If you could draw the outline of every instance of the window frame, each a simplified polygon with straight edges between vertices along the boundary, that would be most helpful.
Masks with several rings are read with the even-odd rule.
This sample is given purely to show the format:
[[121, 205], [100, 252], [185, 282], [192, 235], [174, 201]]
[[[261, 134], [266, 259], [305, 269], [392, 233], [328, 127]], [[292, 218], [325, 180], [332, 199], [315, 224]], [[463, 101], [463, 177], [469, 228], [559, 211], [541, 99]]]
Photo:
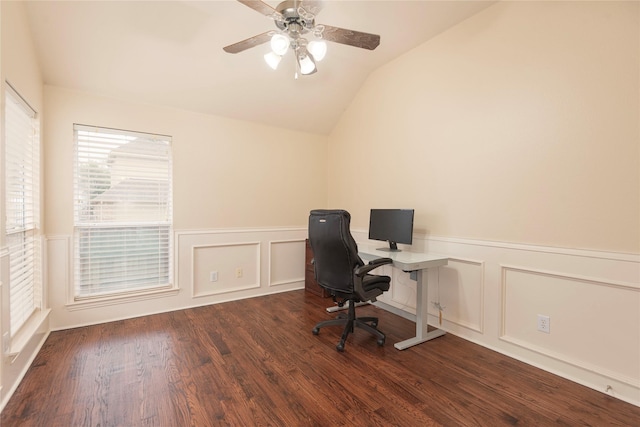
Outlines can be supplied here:
[[4, 122], [3, 137], [4, 144], [3, 173], [4, 179], [3, 192], [5, 228], [5, 243], [9, 258], [9, 336], [14, 340], [28, 325], [30, 320], [44, 308], [42, 266], [42, 249], [40, 219], [40, 166], [41, 162], [40, 145], [40, 120], [37, 112], [8, 81], [4, 81]]
[[[67, 305], [83, 306], [87, 305], [91, 306], [115, 300], [137, 298], [177, 291], [173, 275], [173, 208], [172, 203], [173, 195], [172, 140], [170, 136], [96, 126], [74, 124], [74, 167], [73, 182], [74, 188], [72, 269], [73, 273]], [[92, 149], [91, 144], [80, 147], [80, 139], [89, 138], [88, 134], [95, 135], [111, 135], [116, 139], [135, 141], [137, 137], [143, 141], [160, 142], [166, 145], [166, 165], [166, 177], [166, 199], [157, 198], [166, 202], [166, 218], [162, 220], [121, 220], [117, 218], [97, 219], [86, 213], [87, 206], [96, 207], [101, 203], [87, 202], [87, 193], [82, 197], [80, 193], [84, 190], [92, 191], [94, 183], [83, 186], [78, 182], [84, 178], [93, 176], [91, 172], [85, 173], [79, 172], [81, 167], [79, 148]], [[95, 233], [94, 239], [102, 233], [108, 240], [120, 233], [126, 234], [127, 230], [135, 230], [143, 235], [155, 229], [158, 233], [158, 244], [149, 246], [157, 249], [162, 267], [162, 282], [137, 285], [124, 273], [120, 276], [121, 280], [111, 289], [104, 283], [97, 284], [95, 290], [81, 289], [84, 280], [86, 287], [86, 272], [80, 270], [86, 263], [81, 258], [82, 253], [87, 253], [83, 238], [85, 233]], [[94, 197], [104, 196], [108, 192], [117, 194], [109, 176], [109, 187], [97, 190], [104, 192]], [[111, 159], [112, 153], [127, 145], [126, 141], [120, 145], [116, 145], [105, 155]], [[126, 255], [119, 254], [121, 262], [128, 264], [130, 260]], [[107, 268], [98, 267], [101, 272], [114, 271]], [[134, 164], [130, 169], [135, 176], [137, 168]], [[123, 191], [122, 196], [130, 196], [130, 192], [135, 190], [129, 189], [129, 193]], [[139, 237], [134, 237], [130, 242], [140, 242]], [[115, 203], [121, 200], [114, 196]], [[103, 280], [100, 272], [98, 280]], [[129, 202], [135, 198], [126, 198]], [[105, 149], [98, 144], [98, 149]], [[79, 137], [83, 131], [85, 136]], [[94, 255], [95, 260], [101, 258]]]

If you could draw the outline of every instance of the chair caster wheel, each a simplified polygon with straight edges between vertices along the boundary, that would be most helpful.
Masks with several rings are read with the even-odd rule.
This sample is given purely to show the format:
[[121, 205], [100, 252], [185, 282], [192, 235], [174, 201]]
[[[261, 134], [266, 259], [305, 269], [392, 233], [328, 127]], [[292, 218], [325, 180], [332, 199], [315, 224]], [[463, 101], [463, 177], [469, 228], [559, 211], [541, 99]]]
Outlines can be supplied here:
[[340, 352], [344, 352], [344, 347], [345, 349], [344, 343], [339, 343], [336, 347], [336, 349]]
[[313, 335], [318, 335], [319, 333], [319, 328], [314, 328], [312, 331]]
[[377, 342], [378, 346], [383, 346], [385, 342], [385, 339], [378, 339]]

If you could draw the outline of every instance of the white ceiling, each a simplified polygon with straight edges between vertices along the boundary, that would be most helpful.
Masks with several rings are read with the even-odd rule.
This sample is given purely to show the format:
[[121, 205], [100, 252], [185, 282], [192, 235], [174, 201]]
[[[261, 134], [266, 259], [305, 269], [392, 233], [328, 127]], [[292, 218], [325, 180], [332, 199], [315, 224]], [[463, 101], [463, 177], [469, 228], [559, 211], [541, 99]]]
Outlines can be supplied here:
[[[46, 84], [70, 88], [97, 94], [261, 123], [320, 134], [328, 134], [370, 73], [377, 68], [485, 8], [494, 2], [456, 0], [442, 1], [395, 0], [387, 1], [327, 1], [316, 19], [318, 23], [381, 35], [381, 45], [373, 51], [331, 43], [326, 58], [318, 64], [318, 73], [295, 80], [293, 57], [289, 53], [275, 72], [264, 63], [263, 55], [269, 51], [268, 43], [237, 54], [228, 54], [221, 49], [225, 46], [276, 28], [272, 20], [234, 0], [208, 1], [29, 1], [27, 7], [32, 31]], [[267, 0], [267, 4], [275, 8], [279, 2]]]

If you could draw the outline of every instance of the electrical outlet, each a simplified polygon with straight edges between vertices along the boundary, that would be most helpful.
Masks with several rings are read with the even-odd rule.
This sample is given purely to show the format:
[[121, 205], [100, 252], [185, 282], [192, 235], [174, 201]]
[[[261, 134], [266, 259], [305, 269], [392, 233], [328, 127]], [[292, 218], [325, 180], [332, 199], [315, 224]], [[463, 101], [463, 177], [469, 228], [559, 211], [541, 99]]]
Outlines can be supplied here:
[[537, 317], [537, 330], [546, 333], [550, 333], [550, 317], [545, 315], [540, 315], [540, 313]]
[[218, 278], [218, 272], [216, 271], [211, 271], [210, 274], [210, 282], [217, 282]]
[[243, 269], [239, 267], [237, 268], [236, 269], [236, 278], [242, 278], [243, 276]]

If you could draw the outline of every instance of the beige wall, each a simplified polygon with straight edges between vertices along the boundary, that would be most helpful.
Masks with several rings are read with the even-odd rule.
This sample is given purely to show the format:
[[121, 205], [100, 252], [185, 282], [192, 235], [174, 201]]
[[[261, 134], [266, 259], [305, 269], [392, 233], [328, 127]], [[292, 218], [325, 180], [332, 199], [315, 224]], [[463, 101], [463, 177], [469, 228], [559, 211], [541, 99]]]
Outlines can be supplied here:
[[41, 114], [42, 100], [42, 78], [37, 56], [31, 36], [26, 11], [22, 2], [10, 1], [2, 1], [2, 42], [1, 47], [3, 80], [8, 80], [29, 103], [36, 110]]
[[326, 187], [326, 137], [183, 111], [126, 102], [45, 86], [45, 107], [47, 114], [44, 132], [46, 153], [45, 164], [45, 203], [47, 211], [45, 227], [47, 235], [73, 234], [73, 183], [73, 124], [77, 123], [168, 135], [172, 136], [174, 168], [174, 225], [176, 229], [205, 229], [220, 228], [306, 226], [308, 210], [326, 205], [327, 192]]
[[639, 16], [638, 2], [500, 2], [374, 72], [358, 94], [331, 135], [329, 145], [329, 206], [350, 209], [355, 227], [366, 228], [370, 207], [407, 207], [416, 209], [416, 231], [429, 235], [636, 253], [640, 252]]

